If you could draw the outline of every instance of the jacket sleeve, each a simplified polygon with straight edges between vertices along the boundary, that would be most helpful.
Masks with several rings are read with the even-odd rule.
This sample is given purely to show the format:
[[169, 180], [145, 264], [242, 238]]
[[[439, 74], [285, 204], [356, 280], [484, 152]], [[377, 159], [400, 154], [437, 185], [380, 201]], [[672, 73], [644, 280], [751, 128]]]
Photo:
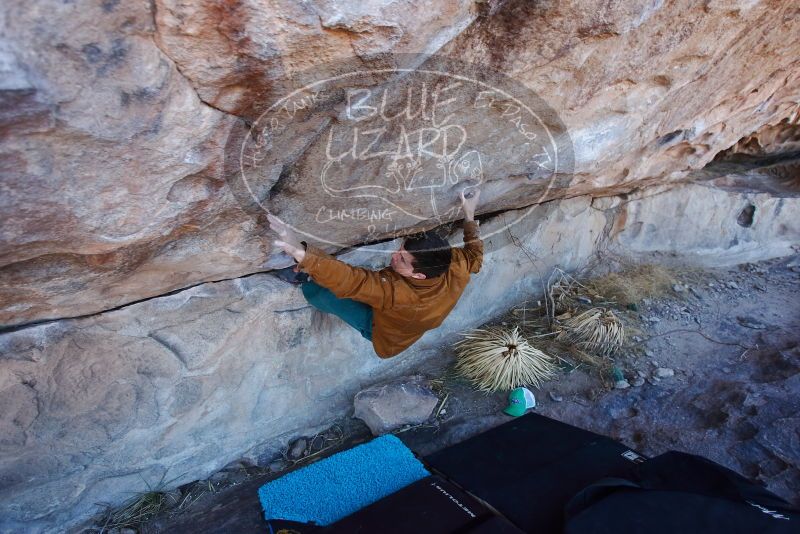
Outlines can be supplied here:
[[465, 221], [463, 226], [464, 234], [464, 245], [461, 250], [467, 262], [468, 269], [470, 273], [478, 273], [481, 269], [483, 257], [483, 243], [479, 236], [479, 229], [477, 221]]
[[313, 277], [314, 282], [328, 289], [339, 298], [349, 298], [381, 310], [391, 308], [394, 302], [394, 288], [389, 279], [383, 276], [378, 272], [351, 266], [335, 258], [316, 247], [306, 244], [306, 253], [304, 259], [299, 264], [300, 269]]

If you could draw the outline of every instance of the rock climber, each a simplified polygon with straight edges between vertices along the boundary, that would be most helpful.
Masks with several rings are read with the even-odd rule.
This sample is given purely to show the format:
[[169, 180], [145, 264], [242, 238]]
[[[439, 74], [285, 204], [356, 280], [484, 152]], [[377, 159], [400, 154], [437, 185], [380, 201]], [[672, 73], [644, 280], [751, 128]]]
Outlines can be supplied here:
[[395, 356], [416, 342], [426, 331], [438, 327], [457, 303], [472, 274], [478, 273], [482, 264], [483, 244], [479, 236], [479, 222], [473, 218], [481, 191], [475, 189], [459, 193], [464, 214], [464, 247], [454, 248], [444, 239], [430, 232], [407, 237], [391, 257], [390, 266], [378, 271], [351, 266], [298, 238], [295, 232], [274, 215], [268, 215], [270, 226], [280, 237], [274, 243], [297, 261], [297, 265], [275, 272], [281, 279], [300, 285], [306, 300], [317, 309], [337, 316], [354, 328], [366, 339], [371, 341], [376, 354], [383, 359]]

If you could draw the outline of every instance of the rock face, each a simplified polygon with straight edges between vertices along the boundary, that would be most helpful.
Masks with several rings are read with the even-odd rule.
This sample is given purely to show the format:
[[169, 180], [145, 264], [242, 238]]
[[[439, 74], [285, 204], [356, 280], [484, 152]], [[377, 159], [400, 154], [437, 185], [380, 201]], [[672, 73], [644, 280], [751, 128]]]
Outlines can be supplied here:
[[439, 401], [438, 397], [434, 394], [425, 378], [417, 375], [412, 377], [404, 377], [392, 383], [374, 386], [368, 388], [357, 393], [354, 399], [354, 416], [364, 421], [375, 436], [383, 435], [404, 426], [424, 423], [431, 417]]
[[[65, 3], [10, 2], [0, 23], [3, 197], [0, 206], [0, 323], [7, 326], [93, 313], [207, 281], [231, 278], [287, 264], [265, 238], [264, 209], [303, 227], [335, 222], [309, 231], [329, 251], [459, 219], [455, 186], [483, 183], [483, 214], [522, 207], [547, 197], [610, 194], [679, 179], [761, 128], [796, 125], [800, 70], [797, 65], [800, 24], [796, 2], [630, 2], [589, 9], [582, 2], [447, 2], [391, 1], [363, 4], [326, 0], [307, 2], [242, 2]], [[451, 75], [428, 80], [429, 98], [439, 80], [439, 120], [388, 121], [382, 140], [374, 143], [382, 118], [347, 115], [347, 110], [369, 111], [380, 101], [380, 90], [369, 100], [347, 98], [343, 91], [371, 87], [383, 80], [394, 92], [385, 108], [387, 117], [404, 109], [403, 89], [411, 89], [419, 108], [423, 79], [396, 69], [440, 66], [443, 57], [467, 78], [459, 88]], [[334, 85], [329, 96], [308, 92], [284, 102], [293, 106], [291, 123], [273, 131], [262, 113], [297, 87], [357, 68], [373, 74]], [[534, 105], [535, 119], [510, 100], [483, 92], [475, 81], [489, 82]], [[326, 159], [331, 138], [339, 155], [360, 124], [362, 137], [350, 157]], [[416, 156], [400, 162], [394, 157], [363, 158], [401, 148]], [[565, 158], [548, 182], [556, 147]], [[351, 193], [366, 184], [369, 199]], [[776, 136], [794, 144], [795, 133]], [[258, 151], [244, 151], [248, 138]]]
[[[624, 203], [613, 197], [595, 200], [593, 205], [598, 208], [610, 204], [618, 204], [617, 227], [610, 230], [614, 241], [609, 248], [633, 256], [644, 256], [656, 251], [682, 256], [691, 251], [693, 264], [711, 266], [723, 266], [792, 254], [800, 231], [800, 224], [796, 218], [797, 196], [781, 197], [766, 193], [728, 187], [720, 188], [707, 185], [692, 184], [673, 190], [666, 194], [651, 190], [636, 202]], [[750, 175], [749, 179], [754, 182], [758, 177]]]
[[220, 173], [218, 152], [234, 119], [202, 104], [193, 88], [153, 42], [153, 18], [147, 4], [41, 2], [38, 7], [22, 2], [6, 6], [0, 49], [9, 78], [3, 78], [1, 122], [3, 183], [0, 243], [1, 323], [8, 325], [38, 319], [72, 316], [97, 311], [210, 279], [241, 275], [252, 271], [260, 250], [253, 221], [239, 210]]
[[788, 154], [800, 152], [800, 113], [796, 112], [794, 114], [784, 119], [777, 124], [768, 124], [752, 134], [743, 138], [733, 146], [717, 156], [718, 159], [730, 158], [735, 159], [744, 155], [751, 156], [767, 156], [779, 154]]
[[[797, 31], [797, 5], [750, 2], [707, 2], [702, 8], [688, 1], [676, 2], [625, 2], [594, 9], [579, 2], [509, 3], [503, 11], [472, 26], [443, 50], [445, 54], [455, 53], [471, 62], [488, 62], [546, 97], [568, 126], [575, 147], [576, 169], [575, 188], [587, 192], [609, 187], [677, 176], [707, 164], [721, 148], [729, 147], [764, 124], [775, 124], [796, 112], [796, 60], [785, 53], [797, 44], [783, 38]], [[766, 48], [785, 58], [778, 69], [754, 69], [755, 59]], [[768, 102], [762, 98], [765, 90], [777, 99]]]
[[293, 78], [328, 62], [356, 60], [360, 68], [387, 67], [385, 54], [432, 53], [463, 31], [478, 15], [471, 2], [464, 0], [452, 2], [423, 2], [419, 0], [383, 1], [372, 3], [343, 2], [320, 0], [305, 3], [277, 0], [266, 6], [261, 2], [249, 0], [223, 5], [210, 0], [188, 3], [171, 0], [158, 0], [155, 4], [155, 41], [193, 85], [203, 101], [220, 110], [253, 120], [273, 101], [283, 97]]
[[[64, 2], [11, 0], [0, 17], [0, 325], [6, 328], [0, 336], [0, 530], [65, 530], [98, 511], [98, 502], [117, 503], [163, 478], [176, 485], [205, 476], [243, 455], [256, 460], [299, 433], [321, 428], [350, 405], [353, 395], [366, 385], [410, 373], [418, 361], [441, 353], [441, 345], [540, 289], [550, 269], [576, 270], [598, 250], [638, 259], [658, 251], [697, 262], [732, 263], [786, 254], [800, 242], [796, 148], [800, 69], [800, 9], [795, 2], [629, 2], [587, 9], [584, 2], [467, 1], [273, 2]], [[266, 210], [276, 213], [330, 252], [368, 243], [342, 257], [361, 265], [382, 266], [400, 234], [435, 226], [459, 244], [457, 191], [479, 185], [487, 255], [477, 283], [472, 283], [447, 321], [398, 359], [379, 361], [359, 335], [309, 308], [298, 291], [261, 272], [291, 263], [273, 249], [263, 218]]]

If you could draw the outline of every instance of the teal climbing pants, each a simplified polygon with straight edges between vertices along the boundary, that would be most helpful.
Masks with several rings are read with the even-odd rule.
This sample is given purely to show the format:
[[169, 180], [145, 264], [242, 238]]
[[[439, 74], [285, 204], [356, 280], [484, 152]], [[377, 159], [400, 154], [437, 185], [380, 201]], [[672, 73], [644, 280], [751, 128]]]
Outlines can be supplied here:
[[373, 311], [370, 306], [351, 299], [337, 297], [329, 290], [310, 280], [302, 284], [301, 288], [304, 296], [310, 304], [321, 311], [335, 315], [354, 328], [366, 339], [372, 341], [372, 327]]

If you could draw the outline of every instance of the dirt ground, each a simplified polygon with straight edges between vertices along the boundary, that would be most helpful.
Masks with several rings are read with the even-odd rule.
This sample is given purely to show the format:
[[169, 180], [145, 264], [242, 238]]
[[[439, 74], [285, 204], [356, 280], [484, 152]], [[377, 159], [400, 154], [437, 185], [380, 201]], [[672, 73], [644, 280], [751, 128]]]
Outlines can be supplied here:
[[[640, 303], [637, 311], [618, 311], [629, 330], [637, 329], [614, 362], [631, 386], [615, 390], [610, 376], [585, 368], [565, 372], [536, 391], [537, 413], [612, 437], [650, 457], [672, 449], [702, 455], [761, 483], [781, 497], [800, 506], [800, 282], [800, 260], [796, 257], [716, 270], [693, 270], [675, 274], [676, 288]], [[445, 373], [451, 393], [440, 428], [420, 428], [404, 439], [419, 454], [425, 455], [510, 419], [501, 413], [506, 396], [494, 394], [487, 396], [476, 393], [464, 382]], [[426, 372], [436, 376], [436, 368]]]
[[[603, 372], [586, 365], [564, 365], [556, 378], [535, 391], [538, 413], [611, 437], [649, 457], [674, 449], [702, 455], [759, 482], [793, 504], [800, 505], [800, 255], [793, 257], [724, 269], [672, 270], [672, 284], [660, 294], [615, 310], [626, 326], [628, 342], [612, 361], [626, 379], [618, 390], [607, 368]], [[202, 491], [188, 506], [175, 506], [141, 527], [141, 532], [193, 532], [201, 524], [206, 532], [262, 532], [263, 522], [255, 493], [260, 485], [283, 474], [282, 470], [305, 464], [301, 458], [297, 462], [280, 460], [270, 467], [242, 466], [218, 475], [209, 492]], [[436, 380], [441, 397], [446, 399], [435, 422], [405, 429], [396, 434], [421, 457], [510, 420], [502, 411], [507, 395], [478, 393], [453, 371], [454, 354], [444, 354], [440, 360], [428, 362], [419, 372]], [[329, 433], [316, 438], [321, 457], [369, 438], [369, 432], [361, 422], [345, 417]], [[517, 315], [510, 314], [491, 322], [512, 324]], [[187, 487], [174, 499], [186, 501]], [[206, 488], [208, 481], [199, 481], [199, 487]]]

